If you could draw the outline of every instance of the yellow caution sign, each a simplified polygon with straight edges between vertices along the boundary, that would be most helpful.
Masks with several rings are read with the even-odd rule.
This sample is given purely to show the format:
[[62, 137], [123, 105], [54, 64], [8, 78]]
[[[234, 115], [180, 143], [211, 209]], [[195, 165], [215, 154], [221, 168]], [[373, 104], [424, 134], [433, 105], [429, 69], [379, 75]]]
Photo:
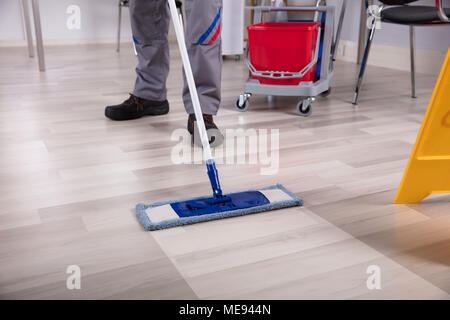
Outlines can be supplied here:
[[417, 203], [433, 193], [450, 193], [450, 47], [435, 88], [427, 111], [406, 169], [395, 199], [394, 203]]

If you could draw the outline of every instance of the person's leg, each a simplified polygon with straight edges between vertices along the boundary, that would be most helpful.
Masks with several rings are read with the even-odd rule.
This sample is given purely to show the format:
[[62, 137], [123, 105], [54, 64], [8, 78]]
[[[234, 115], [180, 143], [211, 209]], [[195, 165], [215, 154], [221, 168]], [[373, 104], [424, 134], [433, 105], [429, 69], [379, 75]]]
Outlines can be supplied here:
[[[213, 115], [216, 115], [221, 101], [221, 75], [222, 69], [221, 32], [222, 0], [185, 0], [186, 14], [186, 44], [199, 97], [199, 99], [208, 136], [211, 147], [219, 146], [223, 141], [223, 137], [213, 120]], [[183, 72], [184, 79], [183, 100], [186, 111], [189, 115], [187, 128], [193, 137], [195, 144], [201, 146], [201, 141], [198, 129], [195, 123], [195, 116], [189, 90], [184, 73]]]
[[130, 14], [132, 31], [138, 58], [138, 64], [136, 68], [137, 77], [133, 94], [138, 97], [149, 100], [158, 101], [166, 100], [166, 82], [169, 71], [169, 63], [170, 59], [169, 54], [168, 33], [170, 21], [170, 17], [167, 4], [167, 0], [130, 0]]
[[170, 17], [167, 4], [167, 0], [130, 0], [130, 14], [132, 31], [138, 58], [138, 64], [136, 68], [136, 72], [137, 76], [134, 89], [129, 99], [118, 105], [106, 107], [105, 112], [106, 117], [115, 120], [127, 120], [139, 118], [145, 115], [161, 115], [165, 114], [169, 111], [169, 107], [166, 97], [167, 93], [166, 86], [166, 82], [169, 70], [169, 56], [168, 33], [170, 21]]
[[[186, 43], [189, 55], [203, 113], [209, 115], [215, 115], [218, 111], [221, 99], [221, 82], [222, 60], [220, 28], [221, 28], [222, 4], [222, 0], [185, 0], [186, 20]], [[188, 114], [194, 114], [193, 107], [185, 77], [184, 78], [183, 101]]]

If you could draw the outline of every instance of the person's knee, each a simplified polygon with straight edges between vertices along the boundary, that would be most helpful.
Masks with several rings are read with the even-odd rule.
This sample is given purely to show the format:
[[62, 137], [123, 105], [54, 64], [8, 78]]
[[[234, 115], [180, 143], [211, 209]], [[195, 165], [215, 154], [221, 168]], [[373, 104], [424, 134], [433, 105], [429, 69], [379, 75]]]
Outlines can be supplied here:
[[130, 2], [130, 15], [133, 37], [136, 44], [150, 44], [156, 41], [167, 41], [170, 20], [167, 6], [165, 0], [154, 0], [150, 1], [137, 0]]
[[187, 26], [187, 39], [191, 44], [202, 45], [212, 45], [220, 42], [222, 11], [222, 0], [191, 0], [186, 2]]

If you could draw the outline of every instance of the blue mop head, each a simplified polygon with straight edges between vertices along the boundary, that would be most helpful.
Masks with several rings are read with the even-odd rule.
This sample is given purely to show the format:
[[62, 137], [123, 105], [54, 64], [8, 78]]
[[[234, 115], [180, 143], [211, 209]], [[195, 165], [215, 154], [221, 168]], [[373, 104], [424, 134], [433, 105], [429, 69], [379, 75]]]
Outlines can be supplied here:
[[256, 213], [283, 208], [303, 205], [303, 200], [291, 192], [281, 185], [279, 184], [261, 189], [234, 193], [223, 195], [222, 201], [210, 196], [187, 199], [166, 201], [149, 204], [145, 204], [139, 203], [136, 207], [136, 214], [139, 221], [144, 228], [148, 230], [155, 230], [219, 219]]

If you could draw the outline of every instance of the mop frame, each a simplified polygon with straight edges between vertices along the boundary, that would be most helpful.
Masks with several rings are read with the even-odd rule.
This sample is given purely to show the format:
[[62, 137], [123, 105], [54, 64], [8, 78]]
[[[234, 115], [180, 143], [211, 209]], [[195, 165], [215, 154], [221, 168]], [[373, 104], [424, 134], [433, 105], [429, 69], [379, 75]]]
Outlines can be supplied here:
[[[325, 21], [319, 29], [314, 57], [311, 62], [298, 72], [273, 71], [269, 70], [267, 71], [257, 70], [253, 65], [249, 56], [249, 46], [247, 41], [244, 60], [249, 70], [249, 77], [244, 86], [244, 93], [240, 95], [236, 102], [236, 108], [240, 111], [246, 111], [249, 106], [248, 100], [253, 94], [257, 94], [269, 96], [292, 96], [303, 97], [297, 105], [298, 112], [303, 116], [310, 116], [312, 109], [312, 103], [317, 95], [329, 93], [331, 87], [333, 83], [334, 69], [334, 62], [337, 51], [343, 19], [345, 12], [346, 0], [343, 0], [342, 7], [335, 39], [334, 38], [334, 20], [335, 8], [332, 6], [324, 5], [312, 7], [284, 7], [258, 6], [254, 8], [254, 24], [262, 23], [264, 14], [272, 12], [315, 12], [316, 16], [320, 13], [325, 13]], [[258, 79], [252, 78], [252, 76], [275, 79], [290, 79], [301, 78], [318, 62], [319, 48], [322, 39], [322, 45], [320, 75], [320, 79], [316, 81], [303, 81], [296, 85], [263, 84]], [[323, 29], [323, 38], [321, 35]]]

